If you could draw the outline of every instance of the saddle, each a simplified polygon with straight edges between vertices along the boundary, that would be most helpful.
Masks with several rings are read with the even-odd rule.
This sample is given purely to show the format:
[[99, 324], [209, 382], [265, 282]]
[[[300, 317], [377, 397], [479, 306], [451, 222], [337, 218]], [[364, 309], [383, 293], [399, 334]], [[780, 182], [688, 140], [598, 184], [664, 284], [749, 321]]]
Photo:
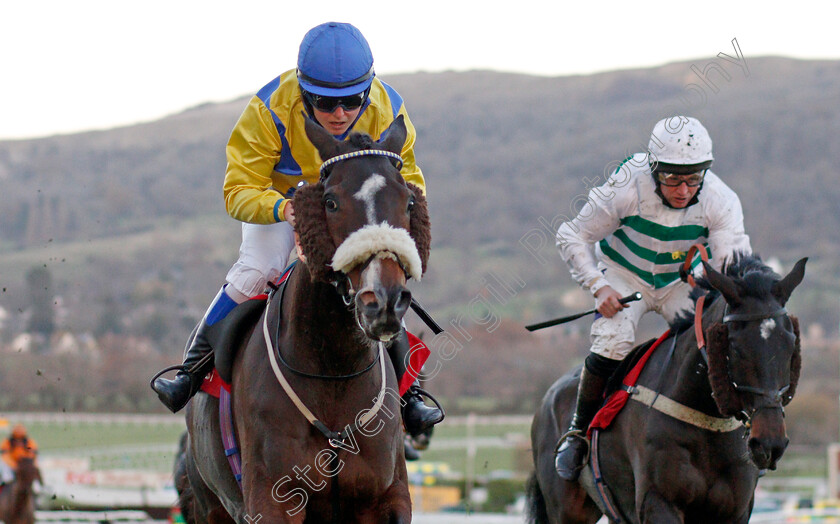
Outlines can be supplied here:
[[255, 327], [265, 307], [268, 295], [262, 294], [246, 301], [239, 305], [230, 312], [231, 322], [226, 323], [227, 328], [219, 333], [214, 345], [214, 361], [215, 369], [222, 380], [229, 384], [232, 379], [232, 365], [243, 340]]
[[646, 363], [655, 350], [670, 336], [672, 331], [668, 330], [657, 339], [651, 339], [635, 349], [633, 353], [626, 358], [610, 380], [606, 392], [607, 398], [604, 404], [596, 414], [589, 426], [586, 437], [591, 437], [593, 431], [607, 428], [625, 405], [629, 399], [633, 388]]

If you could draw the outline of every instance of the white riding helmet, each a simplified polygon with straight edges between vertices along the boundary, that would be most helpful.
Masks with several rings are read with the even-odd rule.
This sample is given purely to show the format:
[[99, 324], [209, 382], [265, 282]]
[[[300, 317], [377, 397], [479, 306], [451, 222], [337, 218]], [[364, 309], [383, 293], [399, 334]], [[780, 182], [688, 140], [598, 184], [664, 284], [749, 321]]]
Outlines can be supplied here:
[[678, 174], [695, 172], [709, 168], [713, 162], [712, 141], [705, 127], [695, 118], [683, 116], [674, 116], [658, 121], [652, 131], [649, 144], [650, 160], [651, 165], [654, 170], [665, 171]]

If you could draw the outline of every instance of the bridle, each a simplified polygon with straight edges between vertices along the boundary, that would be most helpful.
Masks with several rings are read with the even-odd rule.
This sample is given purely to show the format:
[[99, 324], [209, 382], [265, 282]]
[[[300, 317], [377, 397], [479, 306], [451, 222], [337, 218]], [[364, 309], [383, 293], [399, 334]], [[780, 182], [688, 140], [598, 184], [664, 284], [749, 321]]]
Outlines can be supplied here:
[[[386, 367], [383, 361], [385, 348], [383, 342], [379, 341], [377, 355], [365, 368], [345, 375], [329, 375], [311, 374], [292, 368], [284, 358], [279, 348], [272, 343], [268, 327], [268, 308], [271, 303], [271, 299], [267, 303], [263, 321], [263, 333], [271, 367], [279, 383], [300, 413], [316, 428], [321, 432], [333, 448], [342, 448], [345, 441], [353, 438], [353, 434], [373, 419], [383, 406], [387, 387], [386, 374]], [[322, 380], [350, 380], [361, 376], [373, 369], [376, 364], [380, 362], [380, 387], [373, 406], [341, 431], [333, 431], [314, 415], [295, 392], [278, 365], [278, 361], [287, 369], [296, 375], [311, 379]], [[403, 163], [400, 155], [385, 150], [366, 149], [332, 157], [322, 164], [320, 182], [325, 183], [330, 174], [329, 166], [341, 161], [362, 156], [383, 156], [397, 160], [400, 167]], [[347, 274], [340, 271], [333, 271], [333, 277], [328, 280], [335, 288], [346, 307], [355, 309], [354, 297], [356, 293]], [[361, 264], [356, 267], [364, 271], [380, 253], [374, 253]], [[281, 293], [277, 304], [281, 304], [287, 280], [283, 280], [280, 288], [273, 291]], [[394, 256], [408, 279], [409, 274], [399, 257]], [[280, 325], [278, 321], [276, 340], [280, 340]]]
[[[335, 156], [324, 161], [320, 167], [320, 183], [325, 184], [329, 178], [331, 171], [331, 167], [335, 164], [349, 159], [367, 156], [382, 156], [396, 161], [396, 167], [398, 170], [402, 168], [403, 162], [401, 155], [390, 151], [375, 149], [364, 149]], [[345, 305], [351, 308], [355, 307], [353, 299], [356, 293], [347, 274], [339, 271], [334, 271], [332, 277], [329, 281], [335, 288]], [[366, 261], [359, 266], [360, 271], [364, 271], [367, 267], [375, 258], [376, 254], [369, 257]], [[397, 255], [396, 260], [408, 279], [408, 273], [403, 263]]]
[[[331, 271], [332, 275], [329, 282], [336, 290], [345, 306], [352, 310], [356, 308], [354, 298], [357, 292], [354, 288], [348, 274], [340, 271]], [[366, 261], [358, 265], [355, 269], [359, 269], [360, 272], [363, 272], [380, 253], [375, 253], [369, 257]], [[398, 264], [405, 275], [407, 280], [411, 278], [407, 269], [399, 256], [395, 255], [394, 256]]]
[[[767, 404], [747, 410], [742, 410], [736, 417], [743, 421], [748, 428], [752, 419], [760, 409], [779, 409], [784, 417], [784, 411], [783, 402], [786, 394], [791, 387], [790, 383], [776, 391], [738, 384], [734, 381], [731, 381], [732, 386], [737, 392], [751, 394], [758, 397], [762, 397], [769, 400], [771, 404]], [[766, 313], [729, 313], [729, 305], [726, 304], [722, 321], [725, 325], [734, 322], [750, 322], [761, 321], [782, 316], [787, 316], [787, 310], [783, 306]]]
[[402, 168], [403, 162], [401, 155], [389, 151], [377, 149], [364, 149], [335, 156], [323, 162], [320, 168], [320, 181], [324, 183], [331, 173], [329, 168], [334, 164], [349, 159], [364, 156], [384, 156], [395, 160], [399, 163], [395, 167], [399, 170]]
[[[786, 393], [790, 390], [790, 383], [776, 391], [738, 384], [731, 378], [731, 374], [727, 368], [727, 375], [734, 390], [739, 393], [745, 393], [769, 399], [770, 404], [766, 404], [747, 410], [742, 410], [734, 416], [742, 422], [749, 432], [752, 420], [758, 411], [766, 409], [779, 409], [784, 417], [784, 409], [783, 405]], [[750, 322], [761, 321], [782, 316], [787, 316], [787, 310], [783, 306], [766, 313], [730, 313], [728, 302], [725, 306], [722, 322], [725, 326], [733, 322]], [[698, 349], [703, 357], [708, 370], [710, 364], [702, 326], [702, 313], [706, 296], [702, 295], [696, 300], [694, 326]], [[708, 262], [708, 256], [706, 248], [700, 244], [693, 244], [687, 253], [683, 268], [686, 275], [686, 280], [692, 287], [696, 287], [696, 283], [691, 273], [691, 263], [694, 257], [695, 253], [699, 251], [702, 261]]]

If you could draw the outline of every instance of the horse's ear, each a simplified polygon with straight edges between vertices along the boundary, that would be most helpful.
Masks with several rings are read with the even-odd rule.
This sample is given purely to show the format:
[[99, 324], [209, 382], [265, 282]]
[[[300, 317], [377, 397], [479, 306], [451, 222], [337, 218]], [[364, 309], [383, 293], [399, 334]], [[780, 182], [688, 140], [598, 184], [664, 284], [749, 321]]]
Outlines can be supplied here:
[[318, 151], [323, 162], [339, 154], [339, 146], [341, 142], [337, 140], [325, 129], [302, 112], [305, 123], [305, 133], [309, 139]]
[[407, 135], [406, 124], [405, 126], [404, 117], [401, 113], [391, 124], [387, 130], [383, 134], [383, 136], [380, 140], [380, 144], [383, 149], [397, 154], [401, 154]]
[[733, 307], [740, 304], [740, 293], [737, 283], [731, 278], [717, 271], [707, 262], [703, 261], [706, 278], [711, 285], [721, 293], [728, 304]]
[[804, 277], [805, 266], [808, 259], [807, 257], [798, 261], [788, 275], [773, 285], [772, 290], [773, 295], [778, 299], [782, 306], [787, 302], [793, 290], [800, 284]]

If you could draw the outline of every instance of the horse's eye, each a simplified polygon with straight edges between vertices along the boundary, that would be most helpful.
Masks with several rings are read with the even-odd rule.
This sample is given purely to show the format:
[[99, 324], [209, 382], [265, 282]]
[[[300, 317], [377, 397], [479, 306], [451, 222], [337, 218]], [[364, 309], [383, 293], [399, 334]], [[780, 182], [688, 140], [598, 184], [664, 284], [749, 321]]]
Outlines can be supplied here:
[[337, 211], [339, 207], [337, 201], [334, 197], [330, 196], [325, 198], [324, 204], [327, 211], [333, 212]]
[[414, 196], [412, 196], [409, 200], [407, 206], [407, 213], [410, 213], [415, 205], [416, 204], [416, 200]]

